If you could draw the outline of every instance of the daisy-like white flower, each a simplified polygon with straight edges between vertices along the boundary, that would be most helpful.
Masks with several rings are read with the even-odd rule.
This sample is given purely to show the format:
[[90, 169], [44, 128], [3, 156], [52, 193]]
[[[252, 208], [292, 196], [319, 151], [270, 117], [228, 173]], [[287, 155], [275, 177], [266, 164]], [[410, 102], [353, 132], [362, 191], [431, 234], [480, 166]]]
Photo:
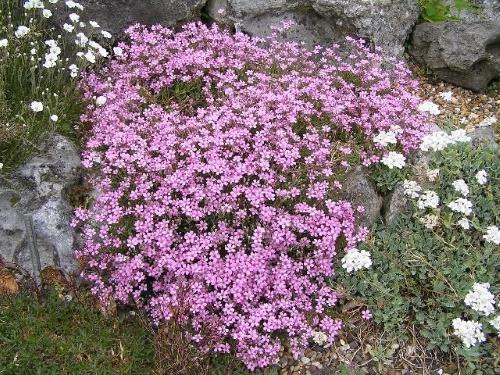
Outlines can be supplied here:
[[30, 31], [30, 30], [28, 27], [24, 26], [19, 26], [14, 33], [17, 38], [21, 38], [27, 35]]
[[50, 116], [50, 120], [53, 122], [57, 122], [59, 118], [57, 115], [54, 114]]
[[75, 64], [71, 64], [68, 68], [70, 71], [70, 76], [73, 78], [77, 77], [79, 69], [78, 68]]
[[462, 198], [459, 198], [449, 203], [448, 206], [451, 210], [455, 212], [465, 214], [463, 215], [469, 216], [472, 212], [472, 202], [466, 199]]
[[52, 16], [52, 12], [48, 9], [44, 9], [42, 13], [43, 17], [46, 18], [50, 18]]
[[110, 39], [112, 36], [109, 32], [102, 30], [101, 33], [102, 34], [104, 38]]
[[482, 324], [476, 321], [465, 321], [459, 318], [457, 318], [452, 321], [452, 325], [454, 329], [454, 335], [460, 338], [464, 345], [468, 348], [477, 344], [485, 341], [486, 337], [482, 331]]
[[115, 47], [114, 46], [113, 51], [116, 56], [123, 56], [123, 49], [120, 47]]
[[405, 164], [406, 157], [400, 153], [391, 151], [385, 156], [381, 159], [382, 164], [383, 164], [389, 167], [389, 169], [397, 168], [400, 169], [404, 167], [406, 163]]
[[427, 112], [431, 114], [432, 115], [439, 115], [441, 112], [438, 105], [430, 101], [424, 101], [418, 106], [418, 110], [422, 112]]
[[489, 226], [487, 229], [486, 234], [482, 237], [486, 240], [485, 241], [493, 243], [496, 245], [500, 245], [500, 231], [498, 227], [496, 226]]
[[24, 8], [28, 10], [35, 9], [43, 9], [44, 7], [43, 1], [41, 0], [29, 0], [24, 3]]
[[458, 179], [460, 180], [455, 180], [452, 184], [455, 190], [464, 196], [467, 196], [469, 193], [469, 189], [467, 185], [463, 179]]
[[489, 291], [490, 285], [489, 283], [475, 283], [473, 286], [471, 291], [465, 296], [464, 303], [469, 306], [474, 310], [483, 314], [487, 316], [491, 315], [495, 310], [494, 303], [495, 305], [495, 296]]
[[75, 13], [71, 13], [69, 16], [69, 19], [74, 23], [76, 23], [80, 21], [80, 17], [79, 15]]
[[43, 111], [44, 108], [43, 103], [42, 103], [38, 101], [33, 101], [30, 106], [31, 110], [34, 112], [39, 112]]
[[479, 183], [477, 184], [483, 185], [487, 183], [488, 179], [487, 180], [488, 175], [486, 171], [485, 170], [481, 170], [475, 175], [476, 181]]
[[89, 24], [94, 28], [98, 28], [101, 26], [95, 21], [89, 21]]
[[8, 40], [6, 39], [0, 39], [0, 48], [3, 47], [7, 47], [8, 45]]

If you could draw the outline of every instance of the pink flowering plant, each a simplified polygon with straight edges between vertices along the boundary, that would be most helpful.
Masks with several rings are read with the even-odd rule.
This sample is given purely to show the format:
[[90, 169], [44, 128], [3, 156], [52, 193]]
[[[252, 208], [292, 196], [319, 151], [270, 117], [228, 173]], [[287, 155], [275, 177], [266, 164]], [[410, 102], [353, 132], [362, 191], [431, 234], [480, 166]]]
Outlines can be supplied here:
[[[128, 41], [119, 44], [122, 53], [105, 68], [87, 74], [81, 82], [87, 104], [82, 120], [90, 129], [84, 153], [84, 164], [97, 191], [92, 206], [76, 210], [75, 225], [81, 227], [84, 243], [77, 255], [84, 267], [84, 277], [93, 284], [93, 292], [105, 302], [111, 299], [140, 306], [157, 324], [176, 317], [203, 351], [235, 353], [251, 369], [274, 363], [285, 346], [298, 357], [317, 331], [325, 333], [329, 342], [334, 340], [342, 324], [327, 314], [337, 301], [336, 293], [326, 283], [334, 274], [333, 259], [338, 251], [348, 251], [365, 238], [367, 230], [356, 223], [357, 208], [337, 198], [342, 189], [341, 176], [355, 164], [374, 165], [391, 149], [406, 154], [417, 146], [426, 129], [427, 116], [418, 111], [417, 85], [403, 63], [385, 69], [380, 54], [371, 51], [360, 41], [347, 39], [347, 53], [338, 46], [308, 50], [297, 44], [254, 38], [192, 23], [176, 33], [167, 28], [134, 26], [128, 29]], [[380, 132], [394, 130], [398, 143], [383, 147], [372, 140]]]

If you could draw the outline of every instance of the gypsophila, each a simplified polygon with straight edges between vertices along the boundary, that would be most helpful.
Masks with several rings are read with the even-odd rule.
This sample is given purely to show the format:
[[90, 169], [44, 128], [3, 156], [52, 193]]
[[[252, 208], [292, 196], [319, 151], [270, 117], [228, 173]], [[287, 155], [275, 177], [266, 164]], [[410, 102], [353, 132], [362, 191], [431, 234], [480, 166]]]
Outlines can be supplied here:
[[493, 243], [496, 245], [500, 245], [500, 231], [498, 227], [496, 226], [489, 226], [487, 229], [486, 233], [483, 237], [485, 241]]
[[487, 183], [488, 179], [487, 180], [488, 175], [486, 171], [485, 170], [481, 170], [475, 175], [476, 181], [477, 181], [479, 185], [483, 185]]
[[459, 198], [447, 204], [447, 206], [453, 211], [459, 213], [461, 213], [467, 216], [471, 215], [472, 211], [472, 202], [466, 199], [462, 198]]
[[465, 321], [459, 318], [457, 318], [452, 321], [452, 325], [454, 330], [454, 335], [460, 338], [464, 345], [468, 348], [477, 344], [485, 341], [486, 337], [482, 331], [482, 324], [476, 321]]
[[469, 306], [474, 310], [483, 314], [487, 316], [491, 315], [495, 310], [494, 303], [495, 305], [495, 296], [489, 291], [490, 285], [489, 283], [475, 283], [473, 286], [471, 291], [465, 296], [464, 303]]
[[429, 190], [427, 190], [423, 192], [423, 193], [419, 198], [417, 202], [417, 206], [419, 209], [432, 208], [437, 208], [439, 205], [439, 197], [436, 193], [436, 192]]
[[469, 193], [469, 189], [466, 183], [463, 179], [458, 179], [460, 180], [455, 180], [452, 184], [453, 188], [459, 193], [464, 196], [467, 196]]
[[368, 251], [362, 250], [361, 251], [355, 248], [348, 251], [345, 256], [341, 259], [342, 267], [349, 273], [354, 272], [360, 270], [364, 268], [370, 268], [372, 264], [370, 253]]

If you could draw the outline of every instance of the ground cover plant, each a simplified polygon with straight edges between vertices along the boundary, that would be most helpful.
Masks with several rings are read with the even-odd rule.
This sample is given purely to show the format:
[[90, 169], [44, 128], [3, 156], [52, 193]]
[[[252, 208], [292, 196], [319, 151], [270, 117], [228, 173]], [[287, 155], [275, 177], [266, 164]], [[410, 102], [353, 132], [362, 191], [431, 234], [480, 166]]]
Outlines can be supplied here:
[[446, 373], [492, 374], [499, 371], [498, 342], [499, 323], [498, 302], [495, 298], [499, 291], [498, 269], [500, 265], [498, 247], [500, 243], [499, 222], [499, 153], [497, 145], [487, 144], [472, 146], [463, 136], [461, 142], [450, 145], [450, 137], [444, 132], [439, 132], [425, 138], [422, 147], [426, 150], [436, 150], [431, 159], [424, 179], [405, 181], [403, 187], [414, 208], [391, 226], [379, 225], [373, 229], [371, 237], [360, 248], [370, 251], [373, 261], [373, 270], [352, 275], [343, 271], [337, 274], [337, 281], [351, 298], [362, 298], [389, 340], [403, 343], [411, 341], [415, 332], [430, 353], [438, 351], [443, 363], [458, 357]]
[[338, 46], [310, 51], [295, 43], [248, 37], [193, 23], [176, 33], [167, 28], [134, 26], [127, 31], [128, 41], [119, 44], [122, 53], [107, 66], [85, 75], [81, 83], [87, 106], [81, 122], [90, 129], [83, 155], [91, 183], [99, 192], [91, 206], [77, 210], [75, 224], [81, 228], [86, 244], [76, 253], [84, 268], [84, 277], [93, 284], [93, 291], [105, 303], [111, 299], [140, 306], [158, 325], [175, 317], [202, 351], [235, 353], [250, 369], [274, 364], [285, 347], [298, 356], [316, 334], [332, 343], [342, 323], [326, 314], [336, 304], [337, 296], [325, 281], [334, 274], [332, 263], [337, 252], [345, 255], [344, 266], [356, 269], [370, 265], [367, 254], [356, 249], [357, 244], [366, 237], [367, 229], [358, 225], [355, 218], [364, 209], [338, 199], [343, 174], [356, 165], [370, 166], [380, 162], [392, 169], [404, 166], [407, 153], [418, 146], [427, 126], [428, 114], [420, 109], [416, 83], [403, 63], [385, 66], [378, 52], [372, 52], [360, 41], [348, 39], [342, 52]]
[[23, 291], [15, 296], [0, 296], [0, 374], [140, 374], [151, 374], [154, 367], [154, 356], [151, 331], [145, 328], [138, 318], [122, 311], [115, 317], [104, 317], [97, 308], [88, 292], [82, 290], [74, 297], [70, 294], [63, 293], [59, 288], [52, 287], [43, 295], [39, 296]]

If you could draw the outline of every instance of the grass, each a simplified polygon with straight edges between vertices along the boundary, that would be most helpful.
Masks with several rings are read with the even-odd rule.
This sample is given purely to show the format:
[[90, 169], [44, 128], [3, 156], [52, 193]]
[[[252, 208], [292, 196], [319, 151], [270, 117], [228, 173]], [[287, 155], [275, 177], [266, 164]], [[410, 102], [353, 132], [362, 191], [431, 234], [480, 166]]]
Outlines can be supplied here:
[[86, 292], [82, 292], [70, 302], [66, 302], [53, 287], [43, 296], [34, 296], [24, 291], [15, 296], [0, 296], [0, 374], [151, 374], [154, 363], [154, 352], [151, 332], [141, 323], [140, 319], [125, 312], [118, 313], [115, 317], [107, 318], [92, 304], [92, 300]]

